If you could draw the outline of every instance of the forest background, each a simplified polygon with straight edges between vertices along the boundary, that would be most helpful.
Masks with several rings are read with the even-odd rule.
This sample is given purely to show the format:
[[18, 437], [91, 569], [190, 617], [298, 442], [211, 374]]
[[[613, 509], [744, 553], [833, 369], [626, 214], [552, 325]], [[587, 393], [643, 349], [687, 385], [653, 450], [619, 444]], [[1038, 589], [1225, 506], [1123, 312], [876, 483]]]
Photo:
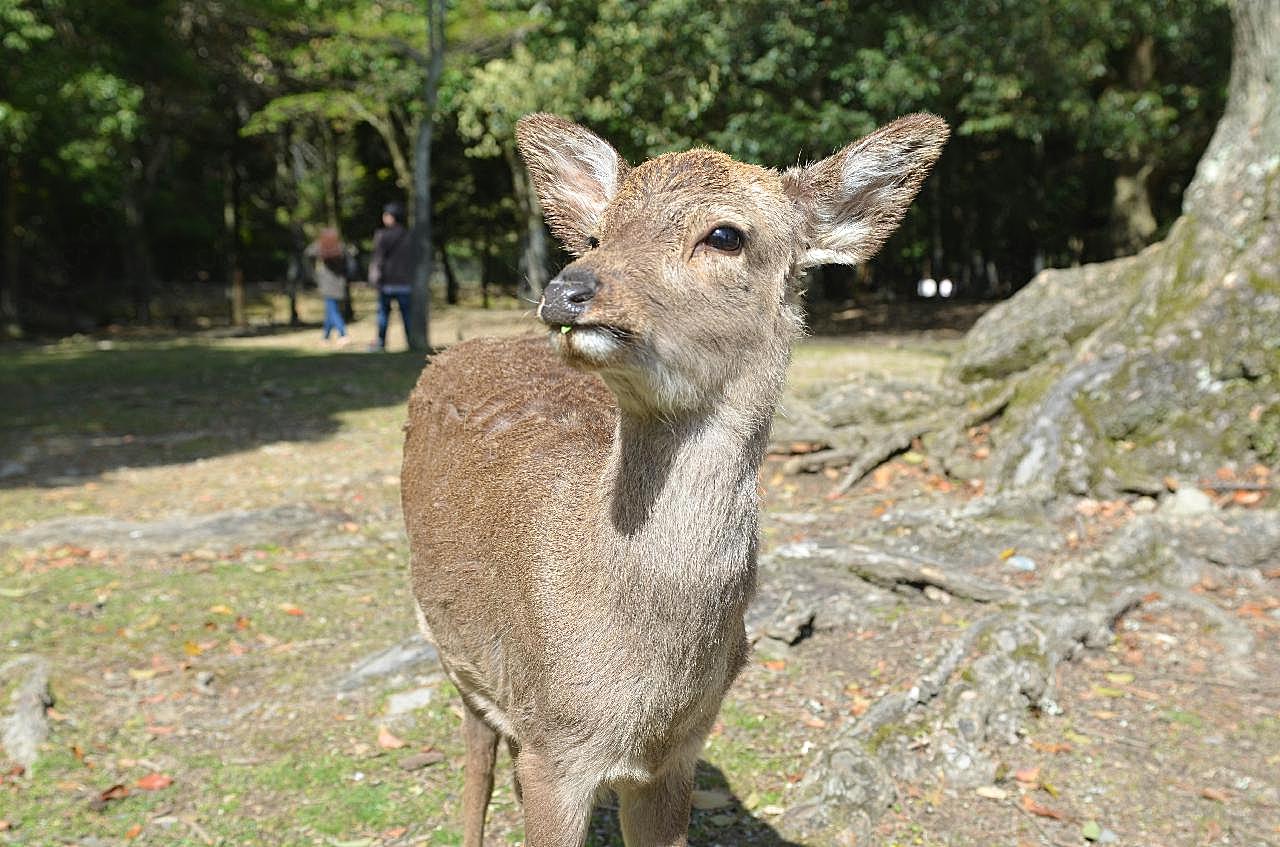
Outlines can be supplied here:
[[[302, 250], [320, 226], [335, 225], [366, 254], [383, 203], [413, 200], [416, 146], [428, 130], [435, 297], [532, 296], [560, 263], [513, 149], [513, 121], [526, 111], [553, 111], [582, 121], [609, 139], [633, 162], [669, 150], [704, 144], [774, 168], [816, 159], [898, 115], [924, 109], [945, 116], [956, 130], [952, 143], [903, 226], [877, 258], [862, 268], [818, 270], [810, 280], [811, 309], [831, 309], [855, 296], [886, 300], [912, 296], [920, 277], [952, 278], [964, 299], [1006, 298], [1044, 267], [1069, 266], [1129, 254], [1163, 237], [1181, 208], [1181, 195], [1224, 107], [1232, 26], [1224, 0], [960, 0], [950, 3], [618, 0], [408, 2], [404, 0], [160, 0], [152, 3], [0, 0], [0, 335], [51, 335], [133, 323], [186, 328], [245, 319], [232, 294], [239, 280], [286, 294], [295, 321], [297, 292], [309, 282]], [[430, 97], [429, 6], [444, 16], [444, 61]]]

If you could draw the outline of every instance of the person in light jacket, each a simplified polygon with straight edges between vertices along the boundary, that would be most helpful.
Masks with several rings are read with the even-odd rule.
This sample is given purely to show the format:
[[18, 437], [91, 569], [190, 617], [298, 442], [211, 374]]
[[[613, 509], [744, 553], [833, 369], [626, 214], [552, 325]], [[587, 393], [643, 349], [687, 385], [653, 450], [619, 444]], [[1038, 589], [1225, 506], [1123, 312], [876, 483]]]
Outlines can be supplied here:
[[336, 229], [329, 227], [321, 230], [317, 238], [306, 250], [306, 255], [314, 260], [314, 275], [319, 293], [326, 303], [321, 336], [326, 343], [329, 339], [331, 332], [337, 330], [339, 347], [349, 343], [346, 325], [342, 316], [342, 304], [347, 294], [347, 276], [348, 254]]

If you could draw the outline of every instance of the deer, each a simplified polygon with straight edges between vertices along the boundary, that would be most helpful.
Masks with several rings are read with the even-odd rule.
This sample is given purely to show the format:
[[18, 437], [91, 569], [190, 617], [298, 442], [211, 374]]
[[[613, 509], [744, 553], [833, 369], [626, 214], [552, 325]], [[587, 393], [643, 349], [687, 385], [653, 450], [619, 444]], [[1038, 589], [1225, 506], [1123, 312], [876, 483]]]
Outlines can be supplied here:
[[430, 358], [409, 398], [402, 470], [402, 504], [409, 541], [411, 581], [418, 622], [462, 700], [465, 758], [461, 810], [465, 847], [481, 847], [500, 739], [510, 750], [528, 847], [582, 846], [598, 794], [613, 792], [627, 847], [687, 845], [696, 762], [727, 690], [750, 656], [743, 617], [755, 590], [761, 466], [795, 342], [804, 330], [797, 286], [804, 269], [817, 264], [861, 262], [872, 256], [899, 223], [950, 134], [943, 119], [923, 113], [902, 117], [815, 164], [781, 171], [748, 164], [707, 148], [663, 154], [632, 168], [603, 138], [565, 118], [538, 113], [520, 119], [515, 137], [550, 229], [573, 258], [543, 290], [535, 315], [545, 330], [522, 338], [465, 340]]

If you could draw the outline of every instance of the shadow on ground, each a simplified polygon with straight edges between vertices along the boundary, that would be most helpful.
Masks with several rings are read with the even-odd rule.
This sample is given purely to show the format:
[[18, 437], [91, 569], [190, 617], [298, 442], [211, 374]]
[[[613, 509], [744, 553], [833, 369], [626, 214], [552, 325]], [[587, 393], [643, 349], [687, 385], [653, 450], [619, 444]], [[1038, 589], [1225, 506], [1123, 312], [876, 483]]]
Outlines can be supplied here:
[[914, 298], [895, 302], [852, 302], [840, 304], [814, 304], [808, 317], [812, 334], [822, 336], [856, 335], [867, 333], [889, 333], [935, 331], [962, 334], [968, 331], [981, 315], [996, 304], [989, 301], [963, 301]]
[[[728, 794], [728, 803], [711, 810], [697, 810], [692, 811], [689, 842], [695, 845], [735, 845], [759, 845], [763, 847], [807, 847], [802, 844], [784, 838], [770, 825], [751, 813], [729, 787], [728, 779], [720, 769], [704, 760], [698, 762], [697, 785], [702, 788], [718, 790]], [[591, 823], [587, 847], [622, 847], [623, 843], [615, 802], [597, 807]]]
[[288, 348], [234, 347], [171, 341], [10, 348], [0, 351], [0, 391], [5, 410], [0, 419], [0, 487], [72, 484], [116, 468], [153, 466], [208, 458], [284, 440], [318, 440], [332, 434], [339, 426], [339, 416], [350, 411], [403, 404], [425, 360], [418, 353], [308, 352]]

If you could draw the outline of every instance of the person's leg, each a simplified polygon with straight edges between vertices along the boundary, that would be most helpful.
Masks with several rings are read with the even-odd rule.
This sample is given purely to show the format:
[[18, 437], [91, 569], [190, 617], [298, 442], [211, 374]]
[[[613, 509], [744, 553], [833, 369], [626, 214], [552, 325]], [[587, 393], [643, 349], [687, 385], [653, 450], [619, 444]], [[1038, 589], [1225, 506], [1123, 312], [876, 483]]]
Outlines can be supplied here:
[[331, 301], [329, 298], [325, 298], [324, 317], [322, 327], [322, 339], [325, 341], [329, 340], [330, 332], [333, 326], [332, 321], [332, 311], [330, 307]]
[[389, 313], [392, 296], [379, 292], [378, 299], [377, 326], [378, 340], [371, 345], [371, 349], [385, 349], [387, 329], [389, 320]]
[[396, 298], [399, 305], [400, 312], [405, 333], [405, 339], [407, 345], [411, 335], [410, 330], [412, 303], [412, 295], [409, 293], [397, 294]]
[[[339, 337], [345, 337], [347, 334], [347, 329], [341, 313], [341, 302], [339, 298], [326, 298], [326, 325], [337, 331]], [[326, 339], [328, 332], [326, 328]]]

